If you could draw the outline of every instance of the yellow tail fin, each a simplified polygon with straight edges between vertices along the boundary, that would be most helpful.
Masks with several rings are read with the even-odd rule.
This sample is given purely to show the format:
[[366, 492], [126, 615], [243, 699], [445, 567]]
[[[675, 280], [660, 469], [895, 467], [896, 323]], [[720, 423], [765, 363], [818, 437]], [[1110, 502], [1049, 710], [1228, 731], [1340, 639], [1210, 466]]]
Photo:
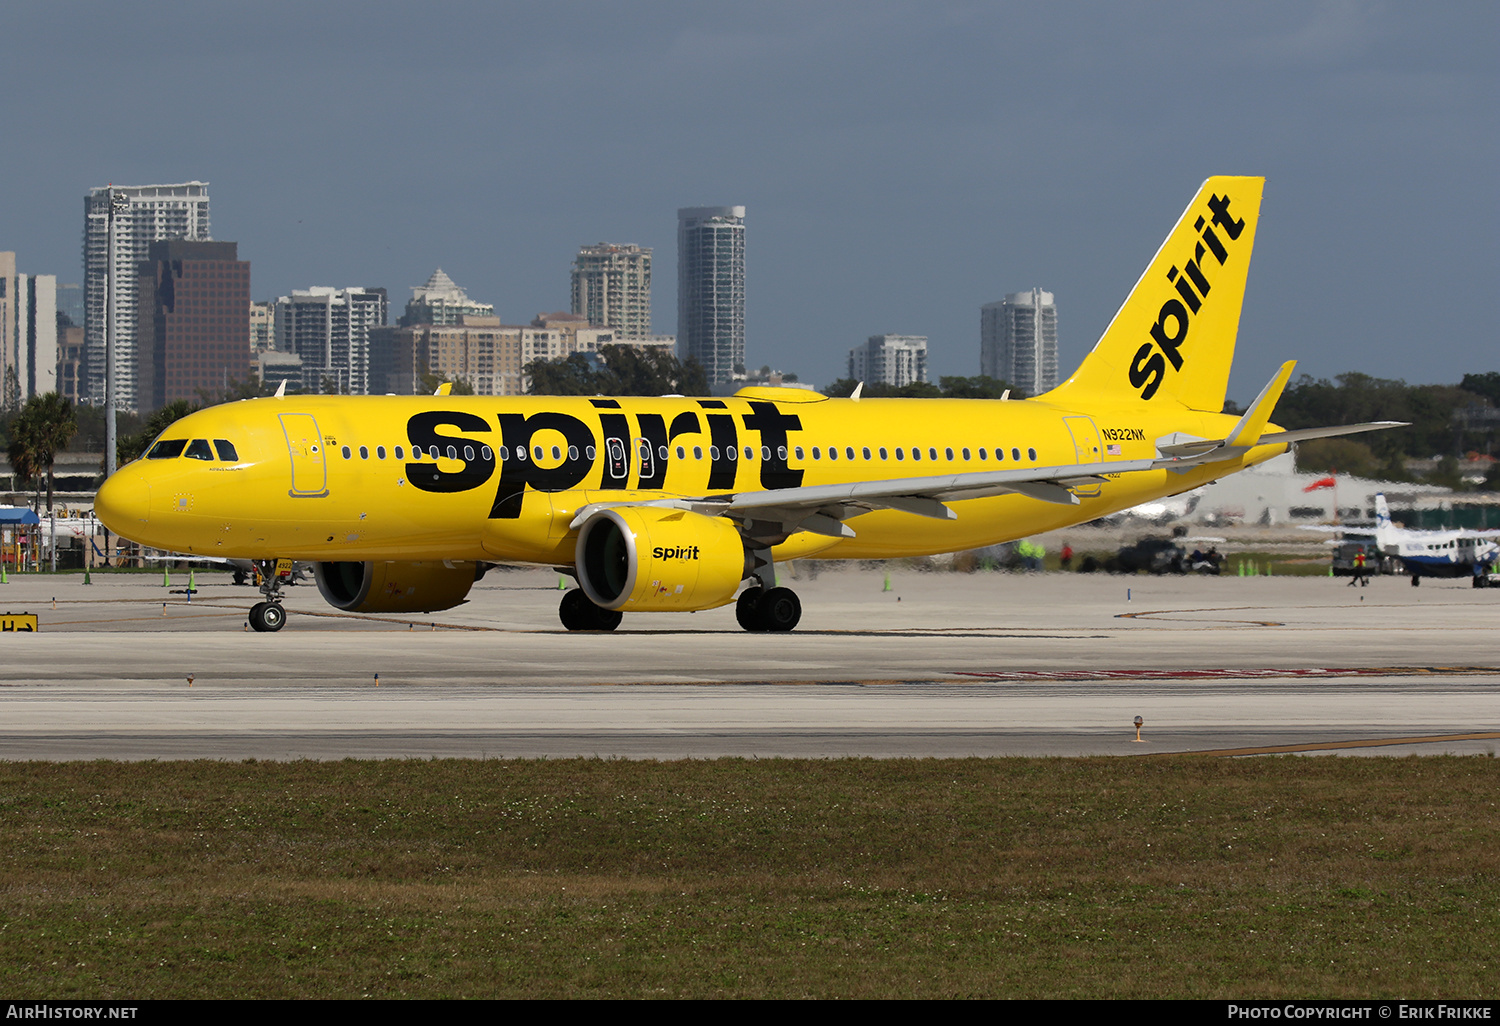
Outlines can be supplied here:
[[1222, 411], [1257, 224], [1264, 178], [1215, 176], [1203, 184], [1090, 354], [1070, 378], [1041, 398], [1064, 406], [1087, 397], [1092, 401], [1115, 398], [1123, 402], [1178, 403], [1191, 409], [1216, 413]]

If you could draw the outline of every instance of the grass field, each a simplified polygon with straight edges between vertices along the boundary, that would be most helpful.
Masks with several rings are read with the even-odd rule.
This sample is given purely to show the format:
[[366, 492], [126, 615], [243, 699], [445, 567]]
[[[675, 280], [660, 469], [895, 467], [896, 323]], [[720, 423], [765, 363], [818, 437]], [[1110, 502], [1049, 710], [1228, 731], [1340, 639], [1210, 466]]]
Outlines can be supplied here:
[[0, 763], [0, 990], [14, 997], [623, 997], [658, 996], [1494, 997], [1500, 949], [1500, 770], [1493, 758], [1377, 758], [601, 762], [597, 760], [280, 763]]

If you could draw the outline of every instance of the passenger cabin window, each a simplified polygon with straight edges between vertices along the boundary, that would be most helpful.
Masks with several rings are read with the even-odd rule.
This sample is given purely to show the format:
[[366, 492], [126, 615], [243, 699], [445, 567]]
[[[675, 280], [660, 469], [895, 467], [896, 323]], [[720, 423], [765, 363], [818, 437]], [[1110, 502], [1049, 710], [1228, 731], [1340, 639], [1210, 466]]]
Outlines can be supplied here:
[[184, 454], [188, 458], [211, 461], [215, 458], [209, 443], [207, 439], [194, 439], [188, 445]]
[[181, 455], [187, 444], [187, 439], [159, 440], [149, 452], [147, 458], [152, 459], [167, 459], [176, 458]]
[[227, 462], [238, 462], [239, 457], [234, 446], [229, 440], [223, 439], [216, 439], [213, 443], [218, 455], [219, 460]]

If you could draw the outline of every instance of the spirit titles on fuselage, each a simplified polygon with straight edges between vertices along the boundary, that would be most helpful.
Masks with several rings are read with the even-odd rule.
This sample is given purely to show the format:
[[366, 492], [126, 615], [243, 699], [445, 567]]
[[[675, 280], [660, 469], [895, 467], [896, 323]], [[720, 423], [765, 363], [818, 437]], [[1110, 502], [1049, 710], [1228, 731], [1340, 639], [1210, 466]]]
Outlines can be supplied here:
[[[759, 438], [759, 489], [795, 488], [801, 484], [804, 471], [788, 466], [788, 440], [802, 425], [798, 416], [781, 412], [773, 402], [749, 401], [750, 413], [735, 417], [722, 399], [696, 399], [699, 410], [686, 410], [673, 415], [670, 422], [660, 412], [625, 413], [614, 399], [592, 399], [591, 404], [597, 411], [597, 428], [570, 414], [547, 410], [531, 414], [499, 413], [494, 424], [468, 411], [442, 410], [421, 412], [408, 419], [407, 436], [413, 447], [464, 464], [460, 470], [443, 471], [435, 461], [406, 463], [407, 481], [422, 490], [439, 494], [481, 488], [494, 477], [497, 461], [501, 467], [490, 519], [518, 518], [525, 488], [554, 493], [578, 487], [601, 462], [604, 468], [598, 490], [629, 489], [633, 466], [637, 467], [636, 490], [663, 490], [670, 458], [662, 458], [678, 439], [693, 435], [709, 444], [708, 491], [735, 490], [740, 463], [741, 430]], [[539, 432], [555, 432], [564, 438], [552, 460], [532, 441]], [[499, 431], [500, 459], [489, 446], [475, 446], [473, 435]], [[444, 428], [465, 432], [464, 438], [441, 432]]]

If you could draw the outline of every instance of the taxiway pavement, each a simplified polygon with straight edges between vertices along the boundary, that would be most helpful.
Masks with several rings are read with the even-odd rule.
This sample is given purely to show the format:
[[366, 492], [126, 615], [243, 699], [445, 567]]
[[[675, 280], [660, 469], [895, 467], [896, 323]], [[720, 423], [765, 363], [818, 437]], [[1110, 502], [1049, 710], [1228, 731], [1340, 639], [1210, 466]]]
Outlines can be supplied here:
[[[803, 624], [787, 635], [745, 634], [728, 608], [694, 614], [632, 615], [612, 634], [567, 634], [557, 622], [558, 576], [544, 571], [492, 571], [458, 609], [430, 615], [371, 617], [333, 611], [310, 585], [287, 590], [288, 626], [277, 635], [248, 632], [244, 618], [257, 593], [205, 572], [189, 602], [186, 576], [105, 575], [15, 575], [0, 590], [0, 609], [38, 614], [40, 632], [0, 636], [0, 759], [441, 757], [990, 756], [1293, 750], [1347, 754], [1494, 753], [1500, 741], [1500, 664], [1495, 645], [1500, 593], [1451, 582], [1380, 579], [1361, 589], [1330, 578], [1201, 578], [892, 571], [863, 566], [783, 580], [803, 598]], [[1139, 714], [1145, 723], [1139, 744], [1131, 722]]]

